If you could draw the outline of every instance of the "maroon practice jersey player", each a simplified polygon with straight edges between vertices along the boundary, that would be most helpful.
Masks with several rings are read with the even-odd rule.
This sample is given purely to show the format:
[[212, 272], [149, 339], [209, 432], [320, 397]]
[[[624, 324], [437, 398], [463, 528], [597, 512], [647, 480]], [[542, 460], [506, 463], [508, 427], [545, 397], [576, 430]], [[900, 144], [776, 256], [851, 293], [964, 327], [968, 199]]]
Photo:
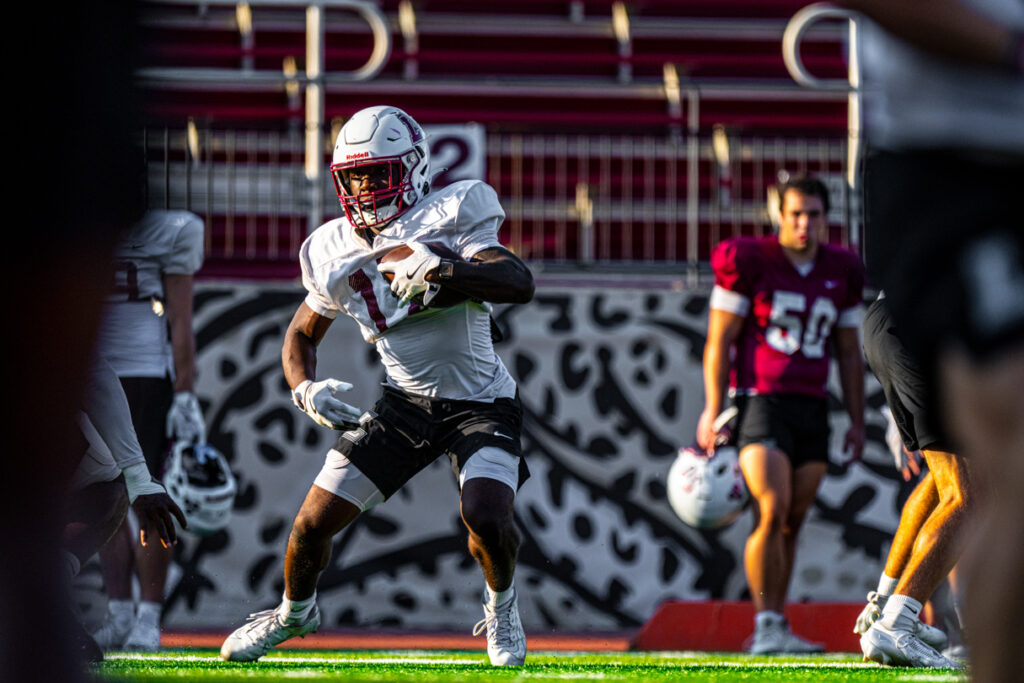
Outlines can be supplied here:
[[852, 252], [822, 244], [814, 261], [796, 266], [788, 259], [775, 236], [760, 238], [736, 238], [721, 242], [713, 253], [711, 262], [716, 282], [711, 299], [710, 307], [745, 316], [745, 322], [736, 343], [730, 378], [730, 387], [735, 394], [800, 394], [818, 397], [825, 397], [829, 366], [828, 344], [834, 327], [858, 327], [861, 319], [864, 272], [860, 259]]

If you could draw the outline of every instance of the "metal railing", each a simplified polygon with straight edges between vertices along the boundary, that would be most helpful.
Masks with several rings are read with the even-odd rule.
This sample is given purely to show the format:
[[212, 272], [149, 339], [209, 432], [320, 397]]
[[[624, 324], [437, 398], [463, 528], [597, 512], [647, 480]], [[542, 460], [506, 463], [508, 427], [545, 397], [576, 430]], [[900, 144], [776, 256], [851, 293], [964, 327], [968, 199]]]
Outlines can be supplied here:
[[[532, 262], [561, 267], [673, 267], [695, 272], [716, 242], [735, 234], [760, 234], [769, 226], [768, 189], [783, 176], [807, 173], [822, 177], [831, 188], [830, 241], [850, 245], [859, 242], [846, 226], [857, 225], [861, 207], [845, 181], [847, 152], [845, 139], [806, 139], [733, 136], [721, 129], [709, 134], [655, 137], [489, 133], [486, 137], [487, 181], [496, 188], [507, 216], [502, 236], [508, 246]], [[190, 209], [205, 219], [207, 226], [207, 255], [223, 260], [249, 262], [293, 261], [310, 227], [306, 154], [302, 132], [232, 131], [191, 129], [151, 131], [146, 135], [151, 207]], [[334, 188], [325, 175], [319, 185], [319, 198], [329, 217], [337, 214]], [[322, 164], [329, 164], [329, 149], [323, 149]]]

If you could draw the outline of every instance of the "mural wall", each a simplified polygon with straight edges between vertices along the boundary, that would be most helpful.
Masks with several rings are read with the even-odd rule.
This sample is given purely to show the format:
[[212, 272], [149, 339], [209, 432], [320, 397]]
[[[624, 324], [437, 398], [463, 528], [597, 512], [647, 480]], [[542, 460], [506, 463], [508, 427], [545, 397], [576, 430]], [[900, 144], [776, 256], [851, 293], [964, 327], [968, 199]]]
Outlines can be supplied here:
[[[523, 623], [528, 631], [611, 631], [638, 628], [665, 599], [744, 599], [742, 547], [751, 523], [750, 511], [723, 531], [696, 531], [677, 520], [667, 503], [663, 485], [677, 447], [692, 440], [702, 401], [701, 360], [709, 292], [619, 288], [545, 287], [528, 305], [495, 309], [495, 317], [506, 336], [497, 349], [520, 386], [525, 411], [524, 450], [533, 474], [517, 498], [517, 520], [524, 536], [517, 577]], [[224, 628], [241, 623], [249, 613], [276, 605], [282, 592], [283, 555], [291, 521], [336, 436], [292, 407], [279, 360], [281, 337], [303, 293], [298, 285], [202, 284], [196, 288], [197, 392], [205, 410], [211, 442], [226, 454], [240, 482], [231, 528], [207, 537], [188, 536], [179, 546], [165, 619], [170, 628]], [[366, 514], [335, 539], [332, 560], [318, 587], [325, 627], [395, 627], [466, 631], [479, 619], [483, 579], [466, 550], [466, 534], [459, 520], [456, 484], [446, 457], [427, 468], [389, 501]], [[876, 410], [883, 400], [879, 386], [869, 376], [868, 447], [863, 462], [846, 468], [838, 451], [846, 425], [837, 382], [832, 388], [833, 451], [828, 476], [805, 526], [791, 593], [793, 600], [860, 600], [875, 583], [908, 486], [898, 478], [883, 442], [884, 420]], [[365, 408], [375, 400], [383, 377], [373, 348], [362, 341], [354, 324], [339, 318], [320, 347], [318, 373], [354, 383], [350, 402]]]

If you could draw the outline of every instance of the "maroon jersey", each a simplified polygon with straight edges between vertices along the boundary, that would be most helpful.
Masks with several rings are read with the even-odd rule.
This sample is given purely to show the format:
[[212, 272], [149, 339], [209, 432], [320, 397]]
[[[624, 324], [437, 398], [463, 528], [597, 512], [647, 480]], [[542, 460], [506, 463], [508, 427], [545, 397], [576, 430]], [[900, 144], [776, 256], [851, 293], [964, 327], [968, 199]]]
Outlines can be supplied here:
[[793, 393], [825, 397], [829, 365], [828, 347], [834, 327], [858, 327], [861, 319], [864, 272], [859, 256], [846, 250], [823, 244], [809, 270], [803, 275], [786, 257], [775, 236], [759, 239], [739, 238], [723, 241], [713, 252], [711, 261], [716, 283], [710, 307], [744, 315], [746, 319], [736, 345], [731, 374], [731, 387], [738, 393], [770, 394]]

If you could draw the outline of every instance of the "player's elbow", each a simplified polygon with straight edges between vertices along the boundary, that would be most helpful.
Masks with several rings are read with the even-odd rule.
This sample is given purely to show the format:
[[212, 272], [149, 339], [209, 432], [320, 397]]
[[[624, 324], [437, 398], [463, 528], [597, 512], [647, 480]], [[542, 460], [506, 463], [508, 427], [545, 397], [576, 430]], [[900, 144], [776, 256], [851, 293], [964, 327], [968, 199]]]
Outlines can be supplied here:
[[533, 299], [535, 291], [535, 285], [532, 276], [526, 273], [526, 276], [512, 288], [511, 293], [512, 298], [509, 303], [521, 304], [530, 302]]

